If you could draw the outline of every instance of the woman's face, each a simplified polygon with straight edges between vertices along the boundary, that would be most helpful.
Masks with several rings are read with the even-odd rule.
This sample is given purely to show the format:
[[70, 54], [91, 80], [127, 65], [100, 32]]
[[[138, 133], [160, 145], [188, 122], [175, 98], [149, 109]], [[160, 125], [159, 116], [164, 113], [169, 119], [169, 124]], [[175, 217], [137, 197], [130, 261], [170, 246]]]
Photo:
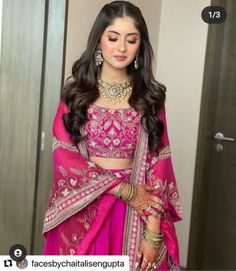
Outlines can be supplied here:
[[106, 66], [114, 69], [126, 69], [129, 64], [133, 61], [138, 52], [140, 45], [141, 39], [139, 31], [136, 29], [133, 18], [126, 16], [121, 18], [116, 18], [111, 25], [106, 28], [101, 37], [100, 41], [100, 45], [104, 61], [103, 64], [103, 68]]

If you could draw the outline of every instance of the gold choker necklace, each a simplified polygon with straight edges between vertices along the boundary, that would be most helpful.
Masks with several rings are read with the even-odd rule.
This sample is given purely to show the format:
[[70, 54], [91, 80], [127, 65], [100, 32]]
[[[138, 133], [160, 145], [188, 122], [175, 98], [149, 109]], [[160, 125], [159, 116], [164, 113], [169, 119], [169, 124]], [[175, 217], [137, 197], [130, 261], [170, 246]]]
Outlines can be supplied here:
[[113, 103], [113, 104], [121, 102], [121, 99], [124, 99], [128, 92], [132, 90], [132, 85], [130, 80], [124, 83], [118, 83], [114, 82], [110, 83], [105, 82], [101, 79], [98, 79], [97, 81], [99, 90], [102, 95], [104, 96], [105, 100], [114, 102]]

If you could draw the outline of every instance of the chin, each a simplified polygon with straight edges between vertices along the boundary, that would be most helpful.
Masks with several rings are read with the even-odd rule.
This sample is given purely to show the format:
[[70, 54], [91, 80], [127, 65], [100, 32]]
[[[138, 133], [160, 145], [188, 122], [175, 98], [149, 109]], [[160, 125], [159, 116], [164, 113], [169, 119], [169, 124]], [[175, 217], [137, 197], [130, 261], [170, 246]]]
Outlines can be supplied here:
[[127, 68], [129, 64], [130, 63], [119, 63], [117, 64], [118, 63], [111, 65], [114, 69], [119, 69], [119, 70], [123, 69], [127, 69]]
[[128, 65], [121, 65], [123, 66], [118, 66], [114, 67], [114, 69], [121, 70], [127, 69]]

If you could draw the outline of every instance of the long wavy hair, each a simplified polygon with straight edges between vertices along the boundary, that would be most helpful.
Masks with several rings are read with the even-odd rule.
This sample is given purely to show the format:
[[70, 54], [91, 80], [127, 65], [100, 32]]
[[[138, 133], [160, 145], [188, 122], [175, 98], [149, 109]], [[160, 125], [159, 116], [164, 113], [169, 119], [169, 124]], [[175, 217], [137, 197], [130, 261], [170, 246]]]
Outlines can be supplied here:
[[87, 110], [90, 104], [96, 101], [99, 96], [99, 91], [97, 85], [97, 77], [101, 69], [95, 65], [94, 53], [104, 31], [117, 18], [127, 16], [133, 18], [135, 25], [141, 36], [141, 42], [139, 50], [139, 66], [136, 71], [134, 67], [134, 60], [127, 68], [127, 74], [132, 77], [133, 88], [132, 93], [128, 101], [131, 107], [141, 113], [141, 124], [148, 134], [149, 143], [148, 144], [149, 151], [157, 151], [157, 148], [161, 142], [161, 138], [164, 128], [164, 124], [159, 118], [159, 112], [164, 105], [166, 96], [166, 87], [154, 79], [152, 67], [152, 61], [154, 57], [153, 50], [149, 40], [148, 30], [144, 19], [139, 8], [127, 1], [114, 1], [104, 6], [98, 15], [92, 27], [88, 40], [86, 49], [78, 60], [73, 63], [72, 70], [72, 74], [66, 81], [62, 89], [61, 99], [68, 105], [69, 112], [64, 114], [63, 120], [66, 130], [70, 133], [72, 141], [76, 145], [84, 138], [81, 133], [81, 127], [87, 120]]

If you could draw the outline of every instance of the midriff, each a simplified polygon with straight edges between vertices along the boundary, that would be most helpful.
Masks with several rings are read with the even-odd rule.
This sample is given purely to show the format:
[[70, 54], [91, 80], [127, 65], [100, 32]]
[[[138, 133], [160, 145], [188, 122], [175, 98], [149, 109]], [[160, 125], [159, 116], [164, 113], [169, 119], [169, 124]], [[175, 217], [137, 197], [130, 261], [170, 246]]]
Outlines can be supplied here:
[[133, 164], [133, 159], [126, 159], [108, 158], [96, 157], [90, 156], [89, 160], [93, 162], [96, 164], [101, 167], [105, 169], [123, 169], [132, 168]]

